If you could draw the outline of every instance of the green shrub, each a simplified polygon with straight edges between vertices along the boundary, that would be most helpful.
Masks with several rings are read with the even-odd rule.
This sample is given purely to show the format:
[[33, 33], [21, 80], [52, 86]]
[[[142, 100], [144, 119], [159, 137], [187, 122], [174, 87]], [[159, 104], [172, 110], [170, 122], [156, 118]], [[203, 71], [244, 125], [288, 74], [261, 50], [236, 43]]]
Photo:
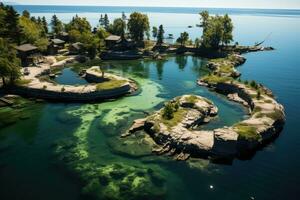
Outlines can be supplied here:
[[27, 85], [32, 81], [29, 79], [19, 79], [15, 81], [15, 84], [19, 86]]
[[259, 100], [261, 97], [261, 93], [259, 89], [257, 92], [256, 98]]
[[257, 131], [256, 127], [252, 126], [248, 124], [243, 123], [239, 123], [235, 125], [234, 124], [234, 129], [236, 130], [239, 135], [239, 138], [248, 140], [253, 141], [259, 141], [263, 138], [260, 137], [262, 136], [258, 134]]
[[250, 86], [253, 88], [257, 88], [257, 84], [253, 79], [250, 83]]
[[162, 115], [163, 118], [169, 120], [173, 118], [174, 116], [174, 108], [172, 103], [170, 102], [168, 102], [165, 106], [162, 111], [163, 112]]

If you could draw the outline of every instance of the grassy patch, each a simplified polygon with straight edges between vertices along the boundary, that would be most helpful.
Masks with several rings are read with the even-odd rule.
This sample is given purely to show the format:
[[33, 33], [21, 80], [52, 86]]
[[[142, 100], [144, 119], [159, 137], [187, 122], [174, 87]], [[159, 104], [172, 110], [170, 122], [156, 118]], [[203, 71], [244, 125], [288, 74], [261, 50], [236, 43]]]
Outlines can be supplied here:
[[191, 95], [187, 97], [186, 96], [185, 100], [190, 103], [194, 103], [193, 104], [197, 102], [198, 101], [198, 97], [194, 95]]
[[30, 79], [18, 79], [20, 80], [16, 80], [15, 83], [15, 84], [19, 86], [28, 85], [30, 83], [31, 83], [32, 80]]
[[276, 110], [273, 111], [275, 112], [267, 113], [260, 113], [256, 115], [256, 118], [261, 118], [265, 116], [266, 117], [270, 118], [274, 120], [277, 120], [283, 118], [283, 114], [280, 110], [276, 109]]
[[237, 132], [238, 133], [240, 138], [243, 139], [254, 141], [260, 141], [262, 139], [261, 136], [256, 132], [257, 128], [250, 125], [243, 123], [239, 123], [235, 125], [234, 124], [234, 128]]
[[202, 80], [205, 82], [210, 83], [216, 83], [214, 84], [219, 83], [223, 83], [228, 81], [232, 81], [233, 79], [231, 77], [227, 77], [214, 75], [207, 75], [209, 76], [205, 76]]
[[269, 99], [264, 100], [265, 103], [272, 103], [273, 101]]
[[231, 73], [235, 70], [233, 70], [233, 66], [229, 65], [221, 65], [219, 69], [219, 72], [222, 73]]
[[128, 81], [124, 80], [119, 80], [111, 79], [111, 80], [100, 83], [99, 82], [96, 86], [96, 90], [107, 90], [121, 87], [123, 85]]
[[182, 120], [185, 116], [188, 110], [184, 108], [180, 108], [175, 112], [173, 114], [173, 118], [171, 119], [163, 119], [165, 118], [161, 117], [161, 122], [167, 126], [169, 128], [171, 128], [175, 126], [182, 121]]
[[59, 62], [66, 59], [67, 58], [69, 57], [66, 56], [57, 56], [55, 57], [57, 62]]

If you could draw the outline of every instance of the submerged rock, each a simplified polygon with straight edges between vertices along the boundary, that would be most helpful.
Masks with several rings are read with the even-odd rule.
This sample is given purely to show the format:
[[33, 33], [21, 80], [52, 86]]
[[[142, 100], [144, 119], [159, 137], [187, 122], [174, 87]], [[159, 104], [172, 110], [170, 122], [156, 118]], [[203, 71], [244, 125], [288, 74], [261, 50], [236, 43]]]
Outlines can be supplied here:
[[109, 140], [108, 144], [110, 148], [113, 152], [114, 153], [131, 157], [141, 157], [150, 156], [152, 153], [152, 149], [156, 147], [157, 146], [153, 140], [149, 135], [140, 133], [139, 132], [135, 134], [132, 134], [126, 138], [126, 140], [122, 139], [124, 138], [118, 138], [120, 139], [113, 138]]
[[81, 174], [84, 180], [84, 186], [82, 190], [82, 194], [87, 197], [94, 199], [133, 200], [146, 199], [144, 200], [157, 199], [164, 199], [166, 194], [165, 179], [158, 173], [151, 169], [134, 166], [131, 166], [119, 163], [114, 163], [116, 164], [112, 164], [100, 167], [96, 167], [96, 165], [90, 164], [81, 164], [76, 167], [77, 173]]

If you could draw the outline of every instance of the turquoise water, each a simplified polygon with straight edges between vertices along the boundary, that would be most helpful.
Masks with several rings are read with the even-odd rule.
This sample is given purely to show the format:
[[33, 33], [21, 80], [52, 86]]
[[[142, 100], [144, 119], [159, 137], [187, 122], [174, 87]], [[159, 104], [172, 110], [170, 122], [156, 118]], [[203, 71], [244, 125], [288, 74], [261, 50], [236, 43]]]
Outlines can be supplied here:
[[71, 70], [71, 68], [66, 68], [62, 70], [62, 74], [58, 75], [54, 80], [56, 82], [60, 84], [69, 85], [84, 85], [89, 83], [83, 78], [78, 75], [79, 74]]
[[[188, 93], [198, 94], [210, 98], [220, 109], [219, 117], [213, 123], [212, 127], [219, 127], [232, 124], [246, 117], [246, 111], [240, 106], [228, 101], [223, 97], [196, 85], [196, 79], [208, 72], [202, 67], [206, 60], [189, 56], [171, 57], [164, 61], [122, 61], [108, 63], [109, 71], [135, 79], [141, 85], [141, 92], [135, 96], [125, 97], [112, 102], [108, 102], [97, 104], [58, 104], [48, 103], [33, 105], [31, 118], [19, 121], [15, 124], [0, 129], [0, 192], [2, 199], [80, 199], [80, 183], [71, 176], [66, 166], [57, 164], [57, 157], [54, 153], [54, 144], [62, 140], [75, 141], [75, 147], [81, 150], [81, 156], [86, 158], [83, 162], [91, 162], [97, 165], [109, 165], [113, 163], [122, 163], [127, 165], [153, 169], [161, 174], [166, 180], [167, 199], [249, 199], [253, 197], [257, 199], [297, 199], [300, 176], [299, 170], [300, 164], [298, 160], [300, 140], [298, 132], [300, 109], [298, 102], [300, 98], [299, 53], [300, 37], [300, 19], [298, 14], [283, 13], [259, 13], [243, 11], [242, 14], [233, 13], [232, 17], [235, 25], [235, 39], [242, 44], [252, 44], [265, 38], [270, 32], [272, 34], [265, 44], [275, 47], [275, 51], [246, 54], [247, 62], [239, 68], [243, 79], [256, 80], [264, 84], [272, 90], [280, 103], [285, 106], [287, 117], [287, 122], [281, 135], [277, 140], [260, 151], [250, 160], [236, 160], [230, 165], [222, 165], [212, 164], [204, 160], [199, 160], [191, 162], [177, 162], [165, 156], [154, 156], [139, 146], [141, 152], [120, 151], [120, 141], [118, 136], [126, 130], [134, 119], [145, 116], [144, 111], [149, 112], [161, 107], [163, 102], [176, 96]], [[177, 34], [187, 26], [186, 22], [193, 24], [197, 23], [198, 17], [195, 13], [153, 13], [149, 13], [152, 24], [163, 23], [167, 31]], [[97, 14], [88, 11], [82, 12], [77, 9], [79, 14], [87, 16], [92, 21], [98, 18]], [[76, 10], [70, 10], [58, 14], [67, 20]], [[187, 29], [193, 37], [200, 35], [201, 30], [196, 29]], [[42, 15], [51, 15], [56, 8], [48, 8], [47, 12], [41, 11]], [[119, 12], [110, 14], [118, 16]]]

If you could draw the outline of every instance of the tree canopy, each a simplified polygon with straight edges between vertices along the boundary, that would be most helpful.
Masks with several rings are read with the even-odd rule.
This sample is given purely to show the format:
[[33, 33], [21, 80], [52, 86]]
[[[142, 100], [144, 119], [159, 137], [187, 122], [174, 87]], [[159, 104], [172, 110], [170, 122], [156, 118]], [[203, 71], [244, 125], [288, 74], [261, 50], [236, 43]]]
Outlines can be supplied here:
[[45, 51], [47, 48], [48, 44], [48, 40], [46, 37], [44, 30], [43, 25], [33, 21], [31, 19], [24, 16], [21, 16], [19, 20], [19, 23], [22, 28], [22, 33], [21, 42], [24, 43], [30, 43], [35, 45], [40, 49], [38, 50]]
[[21, 28], [19, 24], [19, 15], [14, 9], [12, 6], [6, 6], [2, 3], [0, 3], [0, 25], [1, 29], [0, 33], [0, 37], [8, 39], [10, 42], [20, 44], [21, 41], [20, 40], [22, 32]]
[[100, 26], [107, 30], [108, 31], [110, 23], [108, 17], [107, 13], [106, 15], [105, 13], [104, 16], [101, 14], [99, 21]]
[[158, 30], [157, 37], [157, 44], [160, 45], [162, 44], [164, 39], [164, 35], [165, 31], [164, 30], [163, 25], [160, 25]]
[[183, 32], [182, 34], [181, 32], [179, 39], [178, 37], [177, 42], [181, 44], [181, 46], [184, 46], [187, 42], [189, 39], [189, 34], [187, 32]]
[[76, 15], [76, 16], [72, 18], [72, 19], [69, 23], [65, 25], [65, 28], [67, 32], [72, 30], [76, 30], [80, 32], [80, 33], [89, 32], [91, 31], [91, 26], [90, 24], [85, 17], [80, 17]]
[[10, 45], [9, 46], [9, 42], [2, 38], [0, 38], [0, 76], [4, 85], [6, 85], [7, 81], [6, 83], [7, 78], [11, 84], [12, 83], [20, 77], [20, 60], [17, 58], [15, 49]]
[[232, 36], [233, 28], [233, 24], [231, 19], [227, 14], [223, 16], [217, 16], [219, 15], [214, 16], [210, 16], [208, 12], [204, 11], [205, 12], [200, 13], [202, 22], [201, 25], [203, 27], [202, 44], [204, 47], [218, 49], [222, 43], [226, 45], [233, 41], [233, 34]]
[[150, 28], [149, 24], [149, 20], [147, 15], [141, 13], [135, 12], [131, 14], [129, 19], [128, 22], [128, 29], [131, 37], [134, 41], [138, 42], [143, 40], [144, 39], [144, 35], [148, 33]]
[[157, 38], [158, 32], [158, 28], [155, 26], [153, 26], [152, 29], [152, 34], [153, 38]]
[[63, 31], [64, 27], [63, 28], [63, 23], [60, 21], [56, 15], [53, 15], [51, 21], [52, 32], [55, 34], [58, 34]]
[[112, 33], [113, 34], [121, 36], [123, 38], [125, 38], [126, 23], [122, 18], [118, 18], [114, 20], [113, 24], [109, 26], [108, 32]]

